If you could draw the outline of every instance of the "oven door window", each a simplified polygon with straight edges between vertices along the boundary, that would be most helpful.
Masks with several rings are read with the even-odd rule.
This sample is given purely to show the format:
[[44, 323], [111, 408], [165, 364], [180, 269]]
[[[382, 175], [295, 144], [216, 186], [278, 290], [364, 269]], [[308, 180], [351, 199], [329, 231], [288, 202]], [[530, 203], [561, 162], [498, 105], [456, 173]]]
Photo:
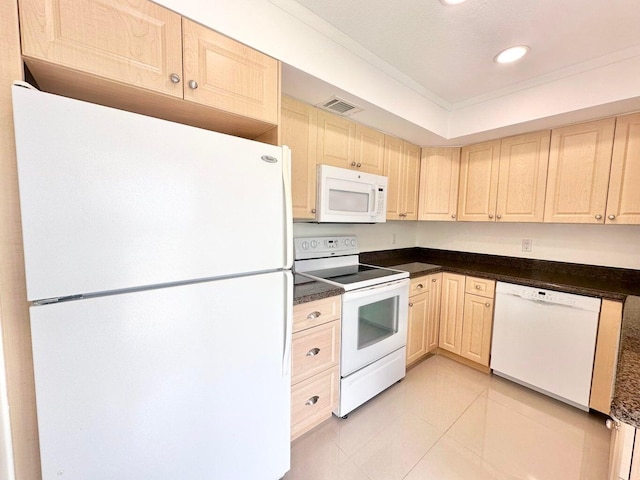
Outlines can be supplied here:
[[396, 296], [358, 307], [358, 320], [357, 349], [360, 350], [375, 344], [397, 333], [398, 331], [398, 297]]

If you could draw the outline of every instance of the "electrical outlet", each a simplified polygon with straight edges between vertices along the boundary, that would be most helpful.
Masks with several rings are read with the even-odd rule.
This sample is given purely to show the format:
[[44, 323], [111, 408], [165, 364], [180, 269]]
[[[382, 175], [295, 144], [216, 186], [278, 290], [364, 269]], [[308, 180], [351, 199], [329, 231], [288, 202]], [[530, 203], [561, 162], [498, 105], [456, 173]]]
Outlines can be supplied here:
[[522, 242], [522, 251], [525, 252], [531, 252], [532, 250], [532, 240], [530, 239], [523, 239]]

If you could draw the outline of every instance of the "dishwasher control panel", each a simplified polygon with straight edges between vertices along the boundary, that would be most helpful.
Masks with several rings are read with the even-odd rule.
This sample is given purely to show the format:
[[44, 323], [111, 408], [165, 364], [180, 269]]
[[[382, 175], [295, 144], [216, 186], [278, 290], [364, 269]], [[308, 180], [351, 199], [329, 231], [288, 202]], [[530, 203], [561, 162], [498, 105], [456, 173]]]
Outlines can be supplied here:
[[600, 307], [600, 299], [592, 297], [557, 291], [543, 289], [527, 286], [512, 284], [501, 282], [497, 282], [496, 287], [496, 293], [504, 294], [519, 297], [523, 299], [541, 303], [545, 303], [592, 311], [599, 311]]

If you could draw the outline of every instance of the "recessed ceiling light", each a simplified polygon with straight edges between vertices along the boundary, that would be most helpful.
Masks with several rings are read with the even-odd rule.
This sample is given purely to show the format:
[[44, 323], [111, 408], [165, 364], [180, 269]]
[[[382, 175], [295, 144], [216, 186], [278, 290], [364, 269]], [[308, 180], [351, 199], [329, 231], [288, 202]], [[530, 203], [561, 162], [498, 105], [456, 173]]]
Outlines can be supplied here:
[[494, 61], [498, 63], [509, 63], [514, 62], [518, 60], [528, 53], [530, 47], [523, 45], [508, 48], [496, 55]]
[[440, 0], [440, 2], [444, 5], [455, 5], [460, 4], [466, 1], [467, 0]]

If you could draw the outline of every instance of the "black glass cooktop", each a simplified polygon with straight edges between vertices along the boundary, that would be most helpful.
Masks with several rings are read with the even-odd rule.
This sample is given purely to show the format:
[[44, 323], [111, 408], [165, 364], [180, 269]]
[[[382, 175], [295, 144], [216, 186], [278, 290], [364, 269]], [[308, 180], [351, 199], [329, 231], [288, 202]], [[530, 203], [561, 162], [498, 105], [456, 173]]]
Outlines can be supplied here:
[[307, 274], [316, 277], [347, 285], [374, 279], [378, 279], [398, 274], [398, 272], [391, 271], [384, 269], [362, 265], [352, 265], [343, 267], [331, 268], [320, 270], [305, 272]]

